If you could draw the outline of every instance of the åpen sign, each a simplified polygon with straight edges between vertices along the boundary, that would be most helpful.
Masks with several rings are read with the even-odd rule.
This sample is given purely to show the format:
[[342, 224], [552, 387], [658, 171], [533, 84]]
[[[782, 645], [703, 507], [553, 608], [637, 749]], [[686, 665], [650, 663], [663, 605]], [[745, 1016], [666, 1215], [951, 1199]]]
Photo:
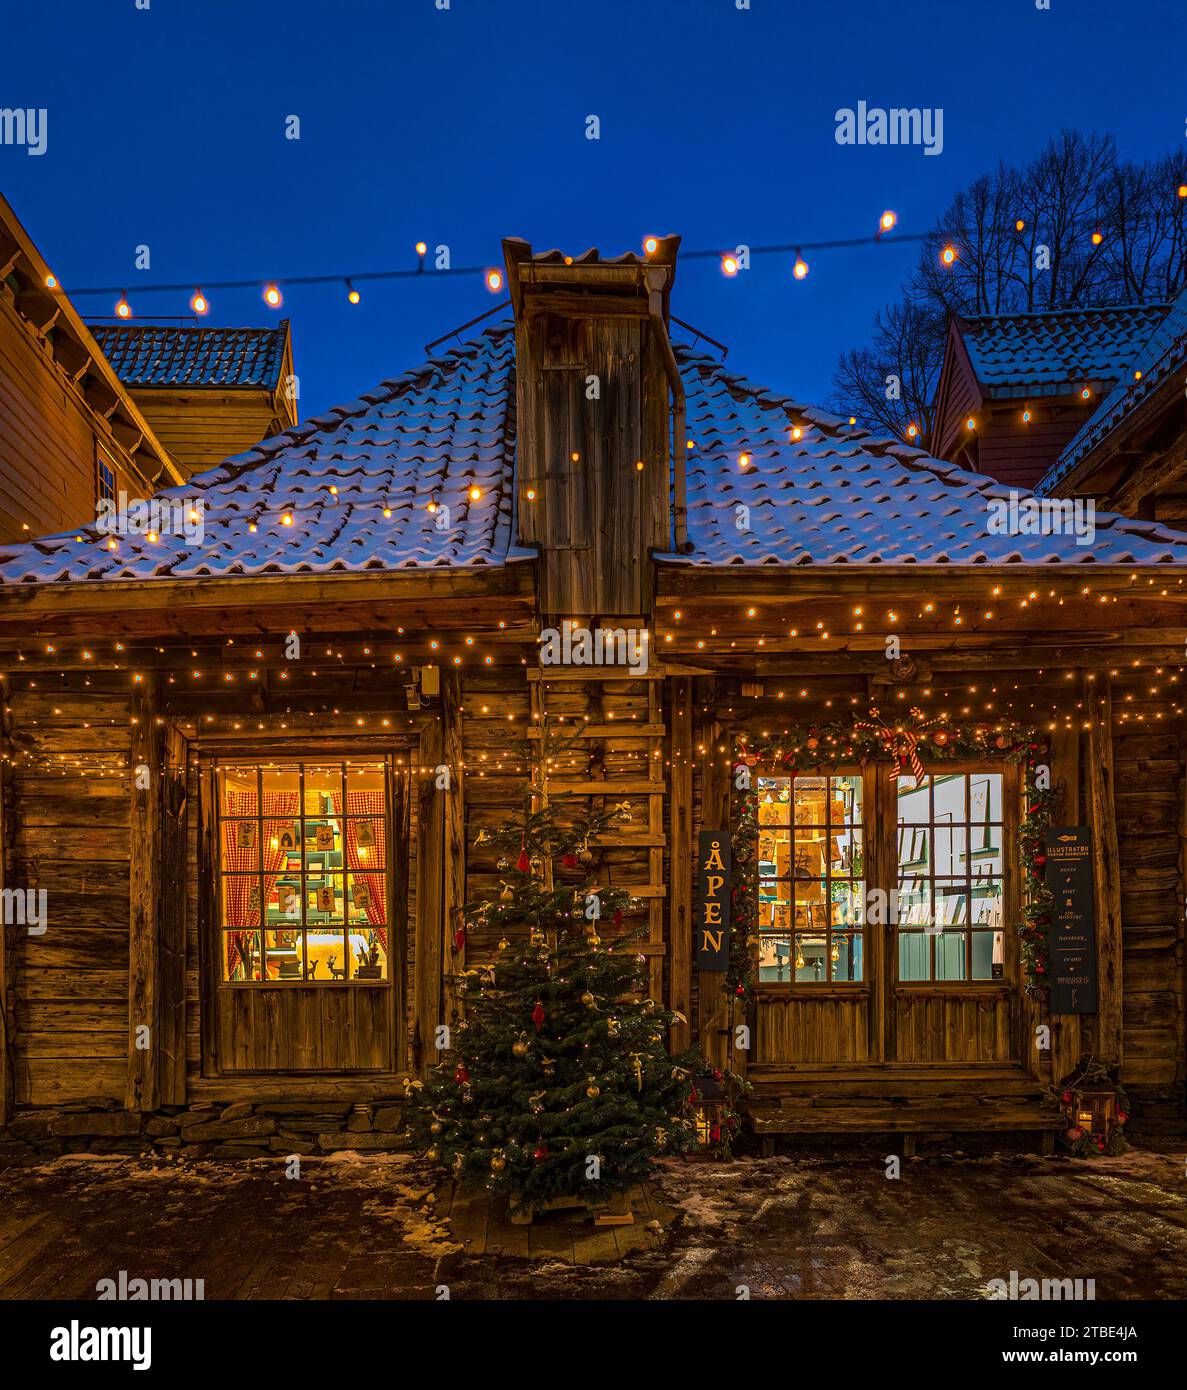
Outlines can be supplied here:
[[697, 867], [697, 889], [695, 922], [696, 964], [698, 971], [728, 971], [730, 946], [732, 844], [729, 833], [722, 831], [700, 831]]
[[1093, 1013], [1097, 1010], [1097, 958], [1096, 954], [1093, 879], [1090, 830], [1085, 827], [1052, 827], [1044, 836], [1046, 861], [1044, 882], [1053, 895], [1052, 920], [1048, 938], [1050, 961], [1050, 1008], [1052, 1013], [1065, 1014]]

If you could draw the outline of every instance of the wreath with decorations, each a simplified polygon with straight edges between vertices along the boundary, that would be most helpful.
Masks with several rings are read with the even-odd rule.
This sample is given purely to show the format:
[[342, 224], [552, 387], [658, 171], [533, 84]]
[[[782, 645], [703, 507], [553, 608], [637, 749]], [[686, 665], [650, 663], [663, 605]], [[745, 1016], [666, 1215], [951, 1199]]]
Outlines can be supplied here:
[[[1057, 797], [1048, 777], [1039, 776], [1050, 746], [1038, 732], [1012, 721], [959, 725], [912, 707], [904, 717], [888, 720], [873, 706], [867, 717], [848, 723], [814, 723], [793, 726], [778, 736], [737, 733], [731, 771], [735, 790], [743, 790], [751, 768], [761, 765], [783, 775], [830, 773], [843, 764], [887, 762], [892, 779], [912, 775], [921, 782], [929, 765], [960, 760], [1005, 759], [1020, 767], [1024, 775], [1024, 803], [1017, 836], [1017, 852], [1023, 875], [1022, 909], [1017, 931], [1020, 939], [1024, 990], [1031, 999], [1046, 999], [1050, 967], [1048, 936], [1055, 899], [1045, 882], [1047, 833], [1053, 822]], [[752, 988], [759, 915], [757, 796], [732, 796], [733, 865], [730, 964], [722, 985], [726, 992], [742, 1000]]]

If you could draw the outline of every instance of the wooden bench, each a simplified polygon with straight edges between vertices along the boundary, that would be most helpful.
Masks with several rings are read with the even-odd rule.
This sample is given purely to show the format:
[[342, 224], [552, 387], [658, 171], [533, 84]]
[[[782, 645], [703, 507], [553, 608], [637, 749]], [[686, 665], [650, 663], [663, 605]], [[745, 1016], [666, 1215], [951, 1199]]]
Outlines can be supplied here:
[[1034, 1104], [970, 1102], [950, 1105], [922, 1102], [880, 1103], [857, 1105], [795, 1105], [785, 1108], [751, 1107], [748, 1123], [752, 1132], [761, 1138], [764, 1156], [773, 1153], [775, 1135], [811, 1135], [894, 1134], [902, 1136], [904, 1153], [909, 1156], [915, 1150], [915, 1140], [921, 1135], [964, 1133], [986, 1134], [1037, 1133], [1042, 1137], [1042, 1152], [1053, 1152], [1055, 1134], [1066, 1126], [1066, 1120], [1056, 1112]]

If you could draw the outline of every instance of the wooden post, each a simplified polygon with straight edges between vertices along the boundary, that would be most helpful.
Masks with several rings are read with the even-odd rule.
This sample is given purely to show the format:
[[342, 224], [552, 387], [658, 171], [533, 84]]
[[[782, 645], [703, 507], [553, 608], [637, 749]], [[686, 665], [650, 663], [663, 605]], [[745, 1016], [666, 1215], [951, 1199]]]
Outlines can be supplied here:
[[1098, 1000], [1096, 1051], [1098, 1059], [1110, 1065], [1120, 1065], [1123, 1059], [1122, 935], [1118, 843], [1114, 794], [1111, 684], [1106, 672], [1084, 680], [1084, 705], [1089, 717], [1087, 756], [1087, 800], [1092, 836], [1098, 967]]
[[445, 756], [442, 723], [436, 720], [422, 732], [413, 784], [417, 807], [417, 879], [414, 966], [414, 1004], [415, 1030], [412, 1042], [412, 1069], [423, 1073], [439, 1060], [435, 1040], [437, 1027], [442, 1023], [443, 923], [444, 890], [443, 873], [445, 809], [446, 795], [436, 790], [436, 770]]
[[[13, 1042], [8, 1021], [7, 924], [0, 918], [0, 1130], [7, 1125], [11, 1111], [10, 1049]], [[0, 676], [0, 891], [9, 886], [7, 876], [7, 839], [8, 821], [6, 803], [8, 776], [6, 759], [8, 744], [8, 717], [5, 712], [8, 707], [8, 681]]]
[[[698, 744], [705, 750], [701, 757], [701, 829], [728, 830], [730, 822], [730, 765], [733, 751], [729, 733], [724, 733], [719, 723], [710, 714], [698, 726]], [[707, 973], [698, 976], [698, 1042], [710, 1065], [729, 1066], [735, 1073], [745, 1074], [748, 1054], [732, 1047], [732, 1026], [734, 1019], [734, 1006], [721, 989], [721, 976]], [[714, 699], [715, 683], [709, 682], [709, 702]]]
[[157, 722], [159, 703], [159, 677], [153, 672], [132, 688], [131, 795], [129, 886], [130, 891], [128, 1072], [124, 1108], [134, 1111], [153, 1111], [158, 1107], [157, 1058], [161, 1046], [160, 1021], [160, 932], [162, 788], [163, 775], [161, 729]]
[[693, 832], [692, 827], [692, 692], [690, 678], [680, 677], [670, 681], [670, 756], [670, 916], [669, 921], [670, 1009], [683, 1015], [687, 1022], [674, 1024], [669, 1034], [672, 1052], [686, 1051], [691, 1041], [692, 879]]
[[[449, 973], [463, 971], [465, 964], [465, 944], [454, 947], [455, 934], [462, 925], [462, 908], [466, 900], [466, 855], [464, 801], [462, 689], [460, 673], [451, 670], [444, 674], [442, 688], [443, 763], [449, 768], [450, 788], [438, 795], [444, 798], [443, 817], [444, 852], [442, 925], [445, 941], [442, 958]], [[464, 1011], [452, 981], [447, 978], [444, 984], [445, 1020], [453, 1027]]]
[[157, 1067], [160, 1105], [184, 1105], [186, 1098], [185, 1016], [187, 873], [187, 807], [188, 743], [175, 726], [164, 730], [161, 806], [160, 951], [160, 1000], [158, 1023]]
[[[1058, 822], [1065, 825], [1080, 824], [1080, 733], [1078, 729], [1057, 729], [1050, 737], [1051, 752], [1050, 763], [1052, 783], [1061, 793], [1056, 815]], [[1050, 1015], [1049, 1020], [1051, 1029], [1050, 1082], [1056, 1084], [1076, 1068], [1083, 1050], [1081, 1018], [1078, 1014]]]

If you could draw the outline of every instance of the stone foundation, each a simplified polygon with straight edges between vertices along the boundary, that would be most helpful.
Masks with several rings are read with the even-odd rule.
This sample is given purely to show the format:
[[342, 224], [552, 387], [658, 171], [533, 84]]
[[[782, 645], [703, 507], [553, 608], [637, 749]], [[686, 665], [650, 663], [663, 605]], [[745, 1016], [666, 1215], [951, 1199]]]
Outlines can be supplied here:
[[188, 1107], [165, 1107], [151, 1114], [129, 1113], [113, 1101], [82, 1102], [55, 1107], [18, 1110], [5, 1130], [0, 1130], [0, 1161], [19, 1161], [79, 1152], [178, 1155], [197, 1158], [245, 1158], [328, 1154], [345, 1150], [372, 1152], [409, 1151], [410, 1144], [405, 1131], [403, 1101], [386, 1100], [364, 1103], [312, 1099], [298, 1100], [221, 1103], [207, 1102]]

